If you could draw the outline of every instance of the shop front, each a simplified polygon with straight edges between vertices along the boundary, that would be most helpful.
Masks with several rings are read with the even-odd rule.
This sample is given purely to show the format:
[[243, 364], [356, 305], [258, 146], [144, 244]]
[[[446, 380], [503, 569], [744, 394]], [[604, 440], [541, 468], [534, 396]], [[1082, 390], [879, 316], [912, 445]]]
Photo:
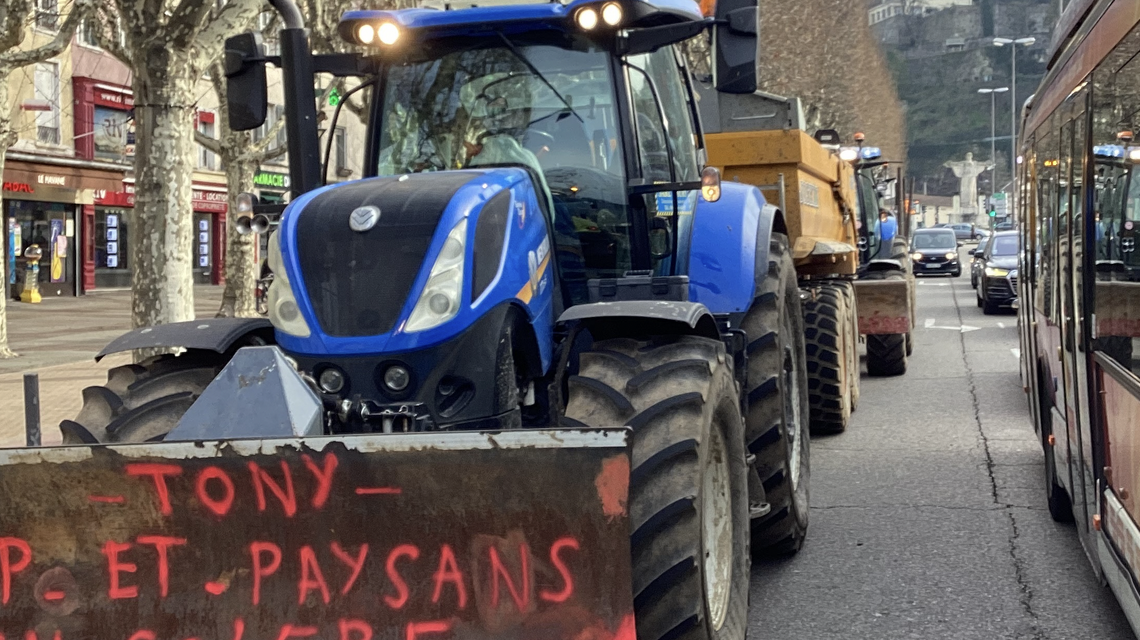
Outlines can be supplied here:
[[[5, 165], [2, 188], [3, 202], [2, 207], [7, 233], [5, 252], [7, 281], [10, 295], [17, 296], [26, 284], [25, 271], [38, 265], [38, 286], [43, 297], [80, 295], [85, 289], [83, 277], [84, 257], [81, 252], [84, 235], [81, 225], [83, 215], [93, 210], [93, 193], [121, 183], [123, 173], [79, 166], [64, 166], [8, 159]], [[24, 257], [33, 244], [39, 248], [40, 258], [31, 265]]]
[[[92, 230], [92, 240], [88, 246], [93, 258], [93, 288], [125, 288], [131, 285], [130, 245], [131, 239], [131, 219], [135, 202], [134, 181], [124, 181], [117, 191], [96, 193]], [[223, 184], [195, 184], [192, 191], [192, 229], [193, 237], [191, 262], [195, 284], [224, 284], [224, 236], [219, 230], [224, 230], [228, 196]]]
[[224, 284], [224, 262], [226, 218], [228, 207], [228, 193], [224, 184], [194, 184], [193, 189], [194, 231], [195, 235], [193, 263], [195, 284]]
[[289, 175], [285, 173], [261, 170], [254, 176], [254, 185], [257, 189], [257, 194], [260, 202], [266, 204], [279, 204], [284, 203], [290, 187]]

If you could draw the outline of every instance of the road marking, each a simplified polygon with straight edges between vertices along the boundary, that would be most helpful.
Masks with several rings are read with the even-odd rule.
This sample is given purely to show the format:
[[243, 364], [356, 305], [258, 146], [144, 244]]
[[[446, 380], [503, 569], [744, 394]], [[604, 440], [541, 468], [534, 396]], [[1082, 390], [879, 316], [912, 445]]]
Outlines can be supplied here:
[[930, 282], [923, 280], [917, 280], [917, 285], [924, 286], [950, 286], [951, 283], [945, 282]]
[[1020, 359], [1020, 349], [1018, 348], [1011, 348], [1010, 350], [1014, 356], [1015, 358]]
[[932, 328], [935, 324], [935, 319], [931, 318], [927, 318], [924, 324], [924, 328]]
[[927, 324], [925, 328], [942, 329], [957, 331], [963, 333], [979, 330], [981, 328], [967, 325], [957, 326], [939, 326], [931, 324]]
[[1004, 329], [1006, 328], [1005, 323], [1003, 322], [998, 322], [997, 324], [999, 328]]

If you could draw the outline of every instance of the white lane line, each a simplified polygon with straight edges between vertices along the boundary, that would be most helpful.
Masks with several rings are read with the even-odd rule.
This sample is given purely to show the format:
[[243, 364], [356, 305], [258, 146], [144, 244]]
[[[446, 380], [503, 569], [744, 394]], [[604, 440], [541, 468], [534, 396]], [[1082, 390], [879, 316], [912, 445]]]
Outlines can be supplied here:
[[1006, 326], [1004, 322], [998, 322], [997, 324], [999, 328], [1004, 329], [1006, 328]]
[[924, 324], [924, 328], [930, 328], [934, 326], [935, 324], [935, 319], [931, 318], [926, 318]]
[[1013, 354], [1015, 358], [1020, 359], [1020, 349], [1018, 348], [1011, 348], [1010, 350], [1012, 354]]

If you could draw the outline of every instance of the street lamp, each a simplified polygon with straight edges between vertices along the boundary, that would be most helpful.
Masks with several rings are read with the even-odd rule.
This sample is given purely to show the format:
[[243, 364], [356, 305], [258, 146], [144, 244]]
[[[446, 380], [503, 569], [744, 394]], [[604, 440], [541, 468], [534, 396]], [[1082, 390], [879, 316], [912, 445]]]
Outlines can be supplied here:
[[[991, 177], [991, 197], [996, 189], [996, 116], [996, 94], [1003, 93], [1009, 91], [1010, 87], [1000, 87], [998, 88], [983, 88], [978, 90], [978, 94], [989, 94], [991, 97], [991, 154], [990, 159], [994, 167]], [[1010, 176], [1014, 175], [1012, 171]]]
[[994, 45], [999, 47], [1011, 44], [1012, 60], [1011, 83], [1011, 152], [1010, 156], [1011, 168], [1011, 176], [1016, 176], [1016, 168], [1015, 164], [1017, 154], [1016, 149], [1018, 106], [1016, 95], [1016, 53], [1018, 45], [1029, 46], [1036, 42], [1035, 37], [1026, 37], [1014, 39], [995, 37], [992, 41]]

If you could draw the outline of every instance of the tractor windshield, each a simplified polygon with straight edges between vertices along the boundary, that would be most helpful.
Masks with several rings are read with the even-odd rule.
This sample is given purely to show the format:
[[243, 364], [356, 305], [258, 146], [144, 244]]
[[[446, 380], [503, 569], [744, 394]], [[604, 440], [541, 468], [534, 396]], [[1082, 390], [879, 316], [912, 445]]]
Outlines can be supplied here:
[[551, 44], [509, 40], [501, 36], [472, 47], [447, 51], [430, 60], [388, 65], [382, 87], [382, 116], [377, 175], [515, 165], [529, 171], [553, 221], [563, 280], [585, 282], [585, 278], [616, 277], [631, 269], [628, 204], [622, 145], [616, 113], [610, 54], [583, 39]]

